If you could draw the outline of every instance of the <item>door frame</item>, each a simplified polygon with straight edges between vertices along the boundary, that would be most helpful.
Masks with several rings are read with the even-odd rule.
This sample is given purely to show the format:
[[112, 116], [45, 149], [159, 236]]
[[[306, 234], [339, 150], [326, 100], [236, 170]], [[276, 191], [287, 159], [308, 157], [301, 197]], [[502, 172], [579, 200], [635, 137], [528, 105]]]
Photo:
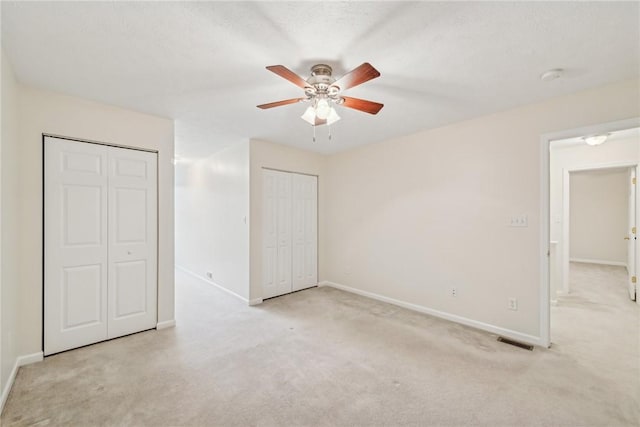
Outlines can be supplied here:
[[540, 138], [540, 207], [539, 264], [540, 277], [539, 296], [539, 345], [549, 348], [551, 344], [550, 337], [550, 230], [550, 143], [555, 140], [572, 138], [592, 134], [613, 132], [631, 128], [640, 127], [640, 116], [627, 119], [580, 127], [561, 131], [542, 134]]
[[[41, 135], [41, 149], [42, 167], [41, 171], [42, 177], [41, 195], [42, 211], [42, 255], [41, 253], [42, 274], [41, 281], [42, 285], [41, 316], [42, 320], [41, 337], [41, 350], [44, 355], [45, 349], [45, 261], [46, 246], [45, 242], [46, 236], [46, 230], [45, 226], [46, 220], [45, 200], [46, 194], [46, 181], [45, 170], [46, 166], [45, 147], [47, 137], [77, 142], [106, 146], [133, 150], [152, 153], [156, 153], [156, 200], [159, 200], [160, 195], [159, 178], [159, 151], [150, 149], [100, 141], [65, 136], [43, 132]], [[159, 295], [159, 267], [160, 263], [159, 226], [159, 219], [156, 222], [156, 236], [158, 237], [156, 247], [156, 278], [156, 294]], [[159, 305], [159, 298], [156, 298], [156, 324], [158, 323]], [[156, 203], [156, 213], [158, 219], [160, 215], [159, 203]]]
[[570, 181], [571, 173], [576, 172], [592, 171], [612, 169], [625, 169], [638, 168], [640, 161], [629, 161], [607, 162], [590, 164], [566, 169], [562, 171], [563, 186], [562, 193], [563, 197], [562, 204], [562, 245], [563, 247], [561, 259], [562, 271], [562, 289], [566, 294], [570, 293], [569, 267], [570, 267], [570, 202], [571, 198]]

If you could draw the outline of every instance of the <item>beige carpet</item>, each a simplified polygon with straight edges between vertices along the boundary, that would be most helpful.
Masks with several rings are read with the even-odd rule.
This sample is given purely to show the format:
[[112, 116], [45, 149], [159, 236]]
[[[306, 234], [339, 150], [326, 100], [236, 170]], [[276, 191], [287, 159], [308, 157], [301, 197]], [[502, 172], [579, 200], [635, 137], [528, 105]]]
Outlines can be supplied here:
[[496, 336], [329, 288], [313, 289], [271, 300], [258, 307], [247, 307], [221, 291], [177, 273], [177, 328], [160, 331], [151, 331], [57, 355], [21, 369], [2, 417], [2, 425], [188, 425], [192, 426], [221, 425], [301, 426], [306, 425], [485, 425], [489, 426], [560, 425], [637, 425], [639, 421], [638, 308], [627, 299], [610, 295], [622, 293], [619, 270], [577, 265], [574, 277], [579, 279], [575, 296], [563, 299], [552, 311], [556, 326], [553, 332], [559, 344], [549, 350], [537, 348], [531, 352], [496, 342]]

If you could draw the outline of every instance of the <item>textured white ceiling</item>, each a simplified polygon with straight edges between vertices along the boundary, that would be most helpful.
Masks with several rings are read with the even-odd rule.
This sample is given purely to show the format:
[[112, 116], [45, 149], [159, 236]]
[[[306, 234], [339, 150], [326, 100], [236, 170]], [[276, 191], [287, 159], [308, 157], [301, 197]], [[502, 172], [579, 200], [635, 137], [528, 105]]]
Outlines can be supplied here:
[[[639, 3], [579, 2], [223, 2], [2, 2], [2, 44], [20, 80], [24, 83], [176, 119], [176, 152], [183, 157], [203, 156], [238, 141], [257, 138], [329, 153], [588, 88], [638, 76], [640, 64]], [[332, 126], [333, 141], [326, 141], [326, 127], [318, 128], [318, 142], [311, 143], [311, 127], [299, 118], [306, 105], [297, 104], [264, 111], [255, 108], [258, 104], [301, 96], [303, 91], [263, 67], [282, 63], [306, 78], [311, 64], [321, 62], [333, 65], [338, 76], [368, 60], [381, 72], [381, 77], [345, 93], [386, 104], [377, 117], [339, 107], [343, 120]], [[545, 83], [538, 79], [543, 70], [559, 67], [567, 70], [563, 79]]]

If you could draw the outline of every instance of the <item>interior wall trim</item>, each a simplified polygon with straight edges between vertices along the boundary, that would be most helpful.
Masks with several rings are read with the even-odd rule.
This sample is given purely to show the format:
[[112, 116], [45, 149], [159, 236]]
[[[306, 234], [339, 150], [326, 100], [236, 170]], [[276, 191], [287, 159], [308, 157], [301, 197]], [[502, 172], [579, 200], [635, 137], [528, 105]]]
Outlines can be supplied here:
[[153, 153], [159, 153], [159, 151], [157, 150], [143, 148], [125, 145], [108, 142], [85, 139], [59, 135], [47, 133], [43, 133], [42, 136], [60, 139], [71, 141], [80, 142], [98, 145], [108, 146], [120, 148], [129, 149]]
[[571, 262], [586, 263], [603, 265], [620, 266], [627, 268], [627, 263], [625, 262], [605, 260], [594, 259], [574, 258], [573, 257], [568, 260]]
[[[250, 303], [257, 300], [249, 300], [219, 284], [212, 281], [182, 266], [176, 265], [175, 268], [187, 274], [208, 284], [212, 285], [229, 294], [237, 298], [242, 301], [248, 305], [256, 305]], [[259, 300], [262, 302], [262, 299]]]
[[262, 165], [261, 169], [279, 172], [296, 174], [301, 175], [310, 176], [314, 177], [319, 178], [319, 175], [310, 173], [301, 172], [290, 170], [281, 169], [263, 166]]
[[175, 327], [176, 326], [176, 322], [174, 318], [173, 320], [158, 322], [156, 326], [156, 330], [161, 330]]
[[460, 316], [419, 305], [395, 299], [344, 285], [329, 281], [321, 281], [318, 286], [327, 286], [383, 302], [391, 304], [414, 311], [433, 316], [501, 336], [537, 346], [546, 347], [546, 345], [539, 337], [504, 328], [494, 325], [470, 319]]
[[0, 397], [0, 415], [1, 415], [15, 380], [17, 374], [20, 367], [30, 364], [40, 362], [43, 360], [43, 352], [39, 352], [30, 354], [17, 357], [11, 372]]

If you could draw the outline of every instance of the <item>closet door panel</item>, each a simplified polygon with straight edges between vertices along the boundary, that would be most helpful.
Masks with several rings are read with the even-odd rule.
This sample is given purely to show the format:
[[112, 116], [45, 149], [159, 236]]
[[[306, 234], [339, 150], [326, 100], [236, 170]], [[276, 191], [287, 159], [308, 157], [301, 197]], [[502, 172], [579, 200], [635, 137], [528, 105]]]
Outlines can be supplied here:
[[44, 172], [45, 186], [44, 215], [45, 219], [44, 310], [44, 353], [47, 355], [107, 339], [107, 172], [107, 147], [47, 137], [44, 144], [45, 168]]
[[277, 295], [278, 293], [276, 276], [277, 266], [278, 237], [277, 232], [277, 218], [276, 177], [276, 173], [268, 170], [263, 170], [263, 256], [263, 267], [262, 271], [263, 277], [262, 282], [263, 298], [269, 298]]
[[303, 289], [317, 285], [317, 177], [297, 174], [293, 174], [293, 186], [294, 248], [293, 265], [294, 277], [293, 290]]
[[263, 281], [263, 298], [268, 298], [291, 292], [292, 288], [292, 226], [291, 222], [292, 196], [292, 181], [291, 174], [277, 171], [263, 170]]
[[109, 147], [109, 272], [108, 337], [112, 338], [148, 329], [155, 328], [157, 320], [157, 154], [153, 153]]
[[276, 273], [277, 295], [281, 295], [292, 291], [292, 273], [291, 269], [292, 263], [292, 235], [291, 214], [292, 198], [291, 191], [292, 179], [290, 174], [281, 172], [276, 172], [276, 201], [277, 233], [277, 262]]
[[316, 286], [318, 282], [318, 255], [317, 251], [318, 245], [318, 231], [317, 227], [318, 221], [318, 178], [314, 176], [307, 181], [307, 191], [305, 194], [305, 224], [306, 228], [305, 239], [305, 286]]

